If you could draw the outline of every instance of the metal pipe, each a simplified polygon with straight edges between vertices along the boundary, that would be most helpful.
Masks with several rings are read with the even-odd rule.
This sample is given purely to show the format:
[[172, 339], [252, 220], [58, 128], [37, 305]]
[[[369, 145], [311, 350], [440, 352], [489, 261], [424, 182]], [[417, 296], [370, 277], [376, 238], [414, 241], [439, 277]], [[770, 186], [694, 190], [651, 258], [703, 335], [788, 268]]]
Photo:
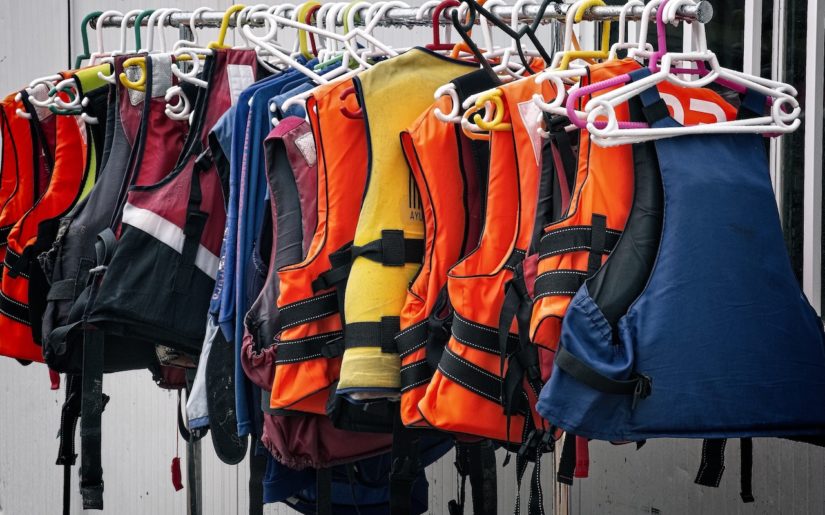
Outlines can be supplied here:
[[[388, 10], [386, 14], [378, 24], [382, 26], [430, 26], [432, 22], [432, 8], [427, 10], [420, 20], [417, 16], [418, 8], [414, 7], [406, 8], [396, 7]], [[686, 21], [698, 21], [706, 24], [713, 16], [713, 7], [707, 0], [701, 0], [695, 5], [682, 5], [677, 12], [677, 18]], [[618, 20], [622, 6], [596, 6], [587, 10], [584, 16], [585, 20], [593, 21]], [[548, 6], [542, 18], [543, 24], [555, 20], [563, 21], [572, 4], [559, 4], [554, 2]], [[223, 11], [205, 12], [196, 24], [197, 27], [219, 27], [224, 15]], [[170, 15], [168, 25], [175, 27], [189, 24], [191, 12], [179, 12]], [[523, 22], [531, 22], [537, 17], [539, 6], [529, 5], [524, 7], [519, 15], [519, 20]], [[497, 16], [508, 22], [512, 15], [513, 6], [495, 6], [491, 10]], [[103, 27], [120, 27], [122, 16], [115, 16], [104, 19]], [[627, 20], [640, 20], [643, 8], [638, 6], [628, 10]], [[249, 25], [254, 26], [263, 26], [264, 14], [256, 13], [249, 16]], [[450, 24], [450, 13], [453, 8], [444, 9], [439, 21], [441, 26]], [[230, 21], [230, 27], [235, 27], [235, 16]], [[134, 26], [134, 18], [128, 21], [128, 27]], [[96, 19], [89, 24], [96, 29]], [[140, 22], [144, 25], [149, 21], [145, 18]], [[288, 10], [283, 14], [288, 15], [292, 12]]]

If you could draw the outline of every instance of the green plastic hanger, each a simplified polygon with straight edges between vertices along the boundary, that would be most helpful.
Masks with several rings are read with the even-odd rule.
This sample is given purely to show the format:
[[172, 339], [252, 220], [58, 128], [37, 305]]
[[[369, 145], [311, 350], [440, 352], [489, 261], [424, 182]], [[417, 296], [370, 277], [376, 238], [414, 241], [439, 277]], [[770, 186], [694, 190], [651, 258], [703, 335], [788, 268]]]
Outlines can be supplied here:
[[90, 58], [90, 53], [87, 29], [91, 22], [101, 15], [103, 11], [94, 11], [87, 14], [81, 21], [81, 36], [83, 48], [83, 52], [76, 56], [74, 67], [75, 69], [80, 68], [83, 61]]
[[135, 47], [136, 51], [142, 47], [141, 36], [141, 24], [143, 19], [151, 15], [155, 12], [155, 9], [147, 9], [138, 14], [135, 19], [134, 25], [136, 46]]

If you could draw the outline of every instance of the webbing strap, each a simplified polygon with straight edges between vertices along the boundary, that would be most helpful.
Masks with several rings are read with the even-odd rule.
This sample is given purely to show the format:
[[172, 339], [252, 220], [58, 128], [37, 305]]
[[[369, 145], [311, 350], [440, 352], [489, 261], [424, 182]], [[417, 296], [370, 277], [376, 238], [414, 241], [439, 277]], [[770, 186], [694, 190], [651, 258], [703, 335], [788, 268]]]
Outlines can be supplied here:
[[412, 506], [412, 489], [418, 474], [420, 466], [418, 445], [419, 437], [415, 431], [406, 428], [400, 418], [400, 410], [395, 410], [392, 445], [392, 464], [389, 478], [390, 482], [390, 512], [394, 515], [410, 515]]
[[30, 309], [28, 305], [17, 301], [7, 296], [0, 290], [0, 313], [16, 321], [26, 325], [31, 325], [30, 316]]
[[82, 374], [81, 426], [81, 453], [80, 488], [83, 501], [83, 509], [103, 510], [103, 485], [101, 458], [101, 421], [103, 409], [102, 378], [103, 378], [104, 338], [103, 333], [84, 320]]
[[[704, 439], [702, 447], [702, 457], [695, 483], [703, 486], [718, 487], [725, 469], [725, 454], [727, 439]], [[753, 495], [752, 486], [753, 446], [752, 438], [740, 438], [740, 497], [744, 503], [752, 503], [755, 499]]]
[[[579, 251], [593, 251], [592, 244], [595, 236], [591, 226], [571, 226], [546, 232], [541, 238], [539, 260], [550, 256]], [[615, 247], [621, 235], [621, 231], [605, 228], [603, 244], [601, 249], [603, 254], [610, 254]], [[599, 215], [593, 214], [594, 219]]]
[[343, 331], [334, 331], [331, 332], [294, 340], [281, 341], [277, 342], [276, 355], [276, 364], [283, 364], [301, 362], [321, 358], [329, 358], [339, 356], [343, 354]]
[[342, 247], [329, 255], [329, 260], [331, 265], [330, 269], [322, 273], [311, 283], [314, 293], [337, 286], [346, 281], [350, 273], [352, 260], [352, 241]]
[[429, 382], [433, 375], [433, 371], [426, 359], [425, 359], [404, 365], [400, 369], [401, 392], [404, 392]]
[[346, 324], [346, 329], [344, 333], [345, 345], [347, 349], [359, 347], [380, 347], [383, 353], [397, 353], [398, 349], [395, 342], [395, 336], [400, 332], [400, 317], [396, 316], [385, 316], [378, 322], [358, 322]]
[[[602, 256], [609, 251], [605, 248], [606, 239], [607, 221], [605, 216], [597, 214], [593, 214], [591, 220], [591, 232], [590, 253], [588, 261], [588, 277], [592, 277], [598, 270], [601, 266], [602, 262]], [[615, 243], [610, 250], [614, 249]]]
[[587, 277], [587, 272], [577, 270], [559, 269], [542, 273], [536, 277], [534, 289], [536, 299], [549, 296], [573, 296], [584, 283]]
[[71, 515], [71, 469], [76, 462], [77, 454], [75, 450], [75, 433], [80, 412], [81, 395], [80, 378], [74, 375], [66, 375], [66, 389], [65, 401], [62, 407], [59, 434], [60, 442], [56, 464], [64, 466], [63, 501], [63, 515]]
[[501, 396], [502, 390], [502, 379], [495, 374], [489, 372], [452, 352], [448, 347], [445, 351], [437, 369], [445, 376], [466, 389], [495, 403], [502, 404]]
[[703, 486], [718, 487], [720, 483], [725, 467], [724, 462], [727, 439], [704, 439], [702, 446], [702, 457], [695, 483]]
[[8, 226], [0, 227], [0, 245], [6, 243], [7, 241], [8, 236], [10, 233], [14, 225], [6, 225]]
[[562, 346], [559, 346], [554, 363], [563, 371], [584, 384], [603, 393], [626, 395], [633, 395], [633, 408], [639, 399], [643, 399], [650, 395], [652, 386], [649, 378], [641, 374], [633, 374], [630, 379], [624, 380], [613, 379], [600, 373], [575, 356]]
[[511, 253], [504, 265], [504, 268], [509, 270], [514, 271], [517, 266], [522, 263], [527, 254], [525, 250], [520, 249], [516, 248]]
[[186, 220], [183, 230], [185, 237], [178, 266], [176, 270], [173, 289], [177, 293], [185, 293], [189, 291], [192, 278], [195, 272], [195, 261], [200, 243], [201, 236], [206, 225], [208, 213], [200, 210], [200, 206], [202, 199], [202, 193], [200, 183], [201, 172], [208, 170], [212, 165], [213, 161], [211, 150], [208, 148], [195, 159], [192, 172]]
[[471, 487], [474, 515], [492, 515], [496, 514], [497, 500], [495, 449], [490, 440], [481, 440], [483, 441], [470, 443], [456, 442], [456, 459], [454, 463], [460, 479], [458, 498], [448, 502], [448, 511], [450, 515], [463, 515], [466, 501], [466, 482], [469, 477]]
[[333, 515], [332, 504], [332, 468], [319, 468], [316, 472], [316, 515]]
[[737, 120], [743, 120], [763, 116], [765, 110], [766, 100], [766, 96], [754, 90], [748, 89], [744, 95], [740, 95], [741, 102], [737, 114]]
[[426, 345], [429, 335], [427, 320], [425, 319], [409, 327], [398, 333], [395, 337], [396, 344], [400, 357], [403, 358]]
[[83, 333], [83, 346], [81, 394], [81, 420], [80, 424], [81, 450], [80, 486], [84, 509], [103, 509], [103, 484], [101, 458], [101, 420], [103, 410], [108, 399], [102, 394], [102, 385], [104, 361], [104, 333], [87, 321], [95, 303], [99, 287], [115, 249], [116, 241], [110, 228], [98, 234], [98, 239], [95, 245], [97, 264], [89, 273], [89, 295], [81, 322]]
[[382, 230], [381, 238], [368, 243], [362, 246], [352, 246], [352, 259], [363, 257], [387, 266], [403, 266], [407, 263], [422, 263], [425, 249], [425, 243], [423, 239], [405, 239], [403, 230]]
[[753, 449], [753, 443], [752, 438], [740, 438], [740, 445], [740, 497], [744, 503], [751, 503], [755, 501], [753, 494], [752, 485]]
[[[677, 127], [681, 125], [671, 117], [666, 105], [660, 96], [656, 86], [652, 86], [640, 92], [638, 96], [643, 105], [642, 110], [645, 117], [650, 125], [655, 128], [672, 127]], [[650, 69], [646, 67], [642, 68], [629, 73], [631, 82], [636, 81], [648, 76], [652, 73]]]
[[[528, 515], [544, 515], [543, 494], [541, 483], [541, 457], [543, 453], [553, 450], [554, 444], [552, 438], [552, 432], [532, 429], [528, 434], [518, 452], [516, 462], [516, 473], [517, 493], [514, 514], [519, 515], [521, 511], [521, 483], [528, 464], [531, 460], [534, 465], [529, 491], [528, 510]], [[532, 419], [528, 418], [528, 422], [532, 427]]]
[[70, 278], [52, 282], [45, 300], [50, 301], [75, 300], [76, 281], [74, 278]]
[[26, 247], [21, 254], [18, 254], [9, 247], [7, 247], [6, 254], [4, 261], [4, 266], [8, 269], [9, 277], [15, 277], [19, 276], [29, 279], [28, 269], [30, 260], [30, 247]]
[[576, 437], [570, 433], [566, 433], [564, 439], [561, 456], [559, 462], [557, 473], [557, 482], [572, 486], [575, 472], [577, 450], [576, 447]]
[[336, 293], [331, 292], [288, 304], [279, 308], [279, 316], [282, 329], [294, 327], [337, 313], [339, 309]]
[[[459, 342], [464, 345], [492, 354], [499, 355], [499, 328], [488, 326], [471, 321], [462, 317], [457, 313], [455, 313], [452, 324], [452, 336]], [[507, 348], [516, 348], [519, 342], [518, 335], [508, 333], [507, 340]]]

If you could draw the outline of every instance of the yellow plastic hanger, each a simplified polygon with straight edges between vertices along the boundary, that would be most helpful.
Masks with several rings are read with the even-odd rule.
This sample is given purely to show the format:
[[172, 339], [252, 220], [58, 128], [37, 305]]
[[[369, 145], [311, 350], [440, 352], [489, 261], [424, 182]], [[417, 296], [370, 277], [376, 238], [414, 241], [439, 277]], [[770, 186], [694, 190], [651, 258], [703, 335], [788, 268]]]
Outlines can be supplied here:
[[144, 92], [146, 88], [145, 86], [147, 78], [147, 71], [145, 57], [141, 56], [126, 59], [123, 63], [123, 69], [133, 66], [137, 66], [140, 68], [141, 72], [139, 79], [133, 82], [128, 77], [125, 72], [120, 72], [119, 79], [123, 86], [133, 90]]
[[209, 43], [208, 48], [213, 49], [223, 49], [230, 48], [230, 46], [225, 44], [225, 41], [229, 26], [229, 23], [232, 15], [246, 8], [246, 6], [242, 4], [236, 4], [228, 8], [225, 12], [221, 23], [217, 40]]
[[[568, 69], [570, 61], [577, 59], [606, 59], [609, 57], [610, 45], [610, 21], [605, 21], [603, 24], [600, 50], [586, 51], [577, 50], [566, 52], [563, 56], [558, 68], [564, 70]], [[602, 0], [586, 0], [580, 4], [578, 9], [575, 14], [574, 19], [577, 24], [581, 22], [586, 11], [593, 6], [603, 6], [607, 4]]]
[[[465, 124], [466, 120], [462, 120], [460, 124], [463, 133], [470, 139], [476, 141], [489, 141], [490, 138], [489, 133], [479, 133], [472, 130]], [[473, 105], [466, 110], [465, 115], [466, 117], [479, 116], [477, 112], [481, 110], [481, 107]]]
[[[309, 46], [309, 36], [306, 30], [298, 29], [299, 52], [307, 59], [311, 59], [315, 56]], [[305, 23], [306, 16], [310, 9], [322, 5], [318, 2], [313, 0], [301, 4], [298, 8], [297, 21], [300, 23]]]
[[472, 120], [480, 128], [490, 131], [503, 131], [512, 130], [512, 124], [503, 122], [505, 110], [502, 98], [502, 92], [498, 89], [494, 89], [483, 93], [478, 97], [475, 103], [476, 107], [480, 108], [484, 106], [486, 102], [492, 103], [495, 107], [493, 118], [489, 121], [485, 121], [479, 113], [472, 114]]

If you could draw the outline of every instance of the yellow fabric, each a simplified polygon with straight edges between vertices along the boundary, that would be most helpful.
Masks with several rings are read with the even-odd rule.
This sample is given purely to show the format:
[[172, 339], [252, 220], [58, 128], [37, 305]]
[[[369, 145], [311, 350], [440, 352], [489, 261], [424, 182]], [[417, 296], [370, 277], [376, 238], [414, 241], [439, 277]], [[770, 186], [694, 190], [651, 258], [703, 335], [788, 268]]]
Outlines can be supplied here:
[[[417, 48], [382, 63], [360, 74], [355, 80], [359, 84], [370, 143], [370, 168], [366, 193], [362, 205], [354, 241], [357, 247], [381, 238], [382, 229], [403, 230], [406, 239], [424, 239], [423, 215], [417, 190], [400, 145], [399, 135], [432, 103], [435, 89], [470, 71], [476, 66], [451, 60], [422, 49]], [[345, 317], [347, 324], [361, 322], [380, 322], [382, 317], [400, 315], [406, 296], [406, 287], [421, 266], [417, 262], [399, 266], [386, 266], [363, 257], [354, 260], [346, 288]], [[338, 390], [365, 389], [374, 390], [360, 398], [397, 396], [400, 385], [400, 359], [398, 354], [383, 353], [377, 340], [373, 346], [349, 348], [344, 353]], [[345, 391], [349, 395], [359, 399], [359, 394]], [[376, 394], [375, 389], [388, 390]]]

